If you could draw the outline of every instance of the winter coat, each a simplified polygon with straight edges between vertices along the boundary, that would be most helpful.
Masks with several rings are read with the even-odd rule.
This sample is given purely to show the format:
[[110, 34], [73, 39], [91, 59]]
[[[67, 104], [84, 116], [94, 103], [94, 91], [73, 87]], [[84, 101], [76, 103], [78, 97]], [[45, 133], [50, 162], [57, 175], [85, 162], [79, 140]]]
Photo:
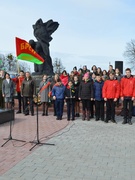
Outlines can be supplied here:
[[13, 81], [16, 85], [16, 90], [17, 92], [21, 92], [21, 87], [22, 83], [25, 78], [26, 77], [22, 77], [20, 76], [16, 78], [12, 78]]
[[102, 91], [102, 94], [103, 98], [111, 99], [118, 98], [119, 98], [120, 94], [120, 85], [118, 81], [119, 80], [106, 80], [104, 83]]
[[41, 81], [39, 87], [40, 90], [39, 93], [41, 97], [41, 102], [49, 102], [49, 95], [48, 97], [50, 90], [50, 84], [52, 84], [48, 81], [44, 82], [45, 81]]
[[4, 78], [0, 77], [0, 89], [2, 92], [2, 85]]
[[36, 88], [34, 80], [31, 78], [28, 79], [30, 80], [27, 80], [26, 77], [22, 83], [21, 90], [21, 95], [23, 95], [25, 97], [34, 97], [32, 96], [36, 94]]
[[64, 76], [62, 73], [60, 76], [60, 79], [63, 85], [66, 86], [68, 84], [69, 76], [68, 75]]
[[104, 100], [103, 99], [102, 94], [102, 90], [104, 83], [104, 81], [95, 81], [94, 84], [94, 99], [98, 101]]
[[89, 80], [87, 82], [83, 81], [80, 83], [79, 90], [79, 96], [78, 97], [82, 99], [90, 99], [94, 97], [94, 96], [93, 92], [94, 94], [93, 87], [93, 82]]
[[52, 89], [52, 96], [55, 96], [57, 100], [58, 99], [64, 99], [65, 97], [65, 91], [66, 87], [62, 84], [59, 86], [56, 84], [55, 84]]
[[127, 78], [127, 76], [126, 76], [122, 78], [120, 83], [121, 87], [120, 96], [123, 97], [135, 97], [135, 78], [132, 76], [129, 77], [131, 78]]
[[78, 80], [77, 82], [73, 82], [73, 85], [76, 92], [75, 95], [75, 99], [78, 100], [79, 88], [80, 82]]
[[2, 94], [4, 94], [6, 98], [7, 97], [13, 97], [14, 91], [14, 84], [12, 80], [10, 78], [9, 84], [8, 82], [5, 78], [2, 83]]
[[65, 90], [65, 97], [66, 101], [76, 100], [75, 99], [76, 92], [74, 87], [71, 87], [71, 89], [68, 85], [67, 88]]

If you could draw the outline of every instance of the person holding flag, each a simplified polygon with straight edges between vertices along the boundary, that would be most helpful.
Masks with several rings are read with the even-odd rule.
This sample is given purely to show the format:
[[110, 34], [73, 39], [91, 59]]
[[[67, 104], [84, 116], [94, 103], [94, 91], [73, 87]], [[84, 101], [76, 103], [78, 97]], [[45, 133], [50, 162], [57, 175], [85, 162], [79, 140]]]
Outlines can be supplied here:
[[24, 111], [24, 104], [23, 99], [21, 95], [21, 86], [24, 79], [25, 79], [24, 72], [25, 71], [21, 70], [18, 77], [12, 78], [13, 81], [16, 85], [17, 99], [18, 97], [19, 110], [15, 113], [17, 114], [22, 113], [22, 109], [21, 111], [22, 108], [20, 107], [23, 107], [23, 113]]

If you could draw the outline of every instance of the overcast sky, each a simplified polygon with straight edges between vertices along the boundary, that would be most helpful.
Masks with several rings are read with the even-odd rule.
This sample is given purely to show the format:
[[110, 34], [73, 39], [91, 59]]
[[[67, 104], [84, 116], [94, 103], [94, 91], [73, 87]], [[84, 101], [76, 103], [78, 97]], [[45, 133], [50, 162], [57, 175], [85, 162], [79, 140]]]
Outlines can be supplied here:
[[[68, 72], [70, 72], [74, 66], [80, 67], [86, 64], [90, 69], [93, 64], [95, 64], [103, 69], [108, 69], [109, 62], [114, 65], [114, 61], [124, 61], [124, 67], [125, 65], [125, 61], [123, 55], [127, 42], [130, 42], [131, 39], [135, 39], [135, 0], [48, 0], [50, 1], [42, 0], [34, 1], [30, 0], [26, 0], [20, 1], [16, 0], [1, 1], [0, 6], [0, 13], [1, 11], [0, 20], [0, 40], [1, 44], [0, 49], [0, 53], [5, 53], [10, 52], [16, 55], [15, 44], [15, 36], [28, 41], [32, 39], [36, 40], [33, 34], [33, 30], [32, 25], [40, 18], [45, 22], [51, 19], [60, 23], [59, 28], [52, 34], [53, 39], [50, 43], [50, 51], [52, 59], [56, 57], [61, 59], [63, 64]], [[33, 63], [31, 66], [33, 67]]]

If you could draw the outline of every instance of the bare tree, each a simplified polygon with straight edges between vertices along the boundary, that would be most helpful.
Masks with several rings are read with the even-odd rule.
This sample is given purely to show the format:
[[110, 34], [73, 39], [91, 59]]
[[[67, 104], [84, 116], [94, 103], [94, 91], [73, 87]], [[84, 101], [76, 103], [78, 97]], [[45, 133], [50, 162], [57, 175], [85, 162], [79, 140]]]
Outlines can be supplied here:
[[132, 39], [131, 42], [130, 42], [126, 44], [126, 49], [124, 53], [124, 55], [126, 58], [127, 62], [131, 65], [131, 69], [134, 70], [135, 70], [135, 40]]
[[10, 53], [6, 55], [3, 55], [2, 57], [2, 61], [0, 67], [0, 68], [5, 70], [6, 71], [12, 71], [17, 72], [17, 68], [16, 64], [17, 62], [16, 57], [15, 57]]
[[19, 61], [19, 71], [22, 70], [25, 72], [31, 72], [31, 69], [29, 65], [28, 64], [28, 63], [21, 61]]
[[4, 68], [3, 67], [3, 63], [4, 55], [2, 54], [0, 54], [0, 69]]
[[65, 68], [62, 64], [61, 59], [57, 58], [54, 58], [53, 67], [53, 69], [54, 73], [58, 73], [58, 74], [62, 73], [62, 72]]
[[6, 55], [1, 54], [0, 57], [1, 62], [0, 63], [0, 69], [3, 69], [8, 72], [8, 71], [17, 72], [17, 73], [21, 71], [19, 70], [23, 70], [24, 72], [28, 71], [31, 72], [30, 67], [27, 62], [21, 61], [21, 62], [17, 60], [15, 56], [14, 56], [10, 53]]

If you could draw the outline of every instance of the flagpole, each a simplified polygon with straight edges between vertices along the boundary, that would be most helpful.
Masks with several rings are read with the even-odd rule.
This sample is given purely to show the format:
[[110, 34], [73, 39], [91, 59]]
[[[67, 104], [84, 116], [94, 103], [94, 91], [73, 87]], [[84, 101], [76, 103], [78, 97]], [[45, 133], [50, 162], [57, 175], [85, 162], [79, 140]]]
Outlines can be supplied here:
[[17, 58], [17, 67], [18, 75], [20, 72], [19, 62]]

